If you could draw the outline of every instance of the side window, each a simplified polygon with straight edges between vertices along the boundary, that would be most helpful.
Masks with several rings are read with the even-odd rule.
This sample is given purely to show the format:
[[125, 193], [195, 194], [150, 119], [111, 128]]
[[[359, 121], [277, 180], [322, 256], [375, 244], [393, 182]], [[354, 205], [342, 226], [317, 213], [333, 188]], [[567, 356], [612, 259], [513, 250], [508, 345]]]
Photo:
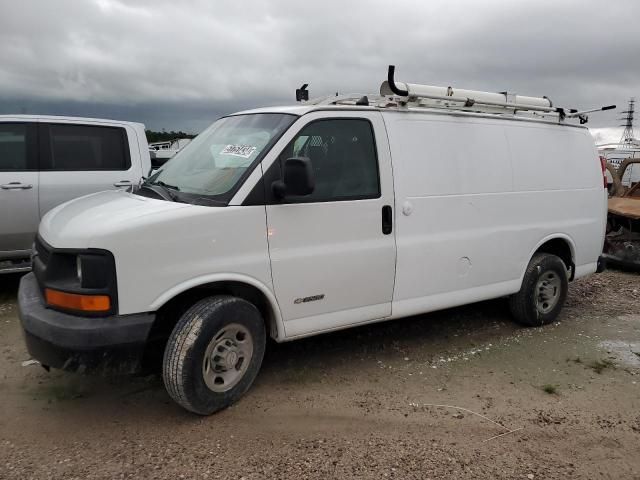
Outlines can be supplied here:
[[47, 149], [45, 146], [47, 160], [41, 170], [68, 171], [98, 171], [102, 170], [121, 171], [129, 170], [131, 164], [125, 128], [59, 124], [51, 124], [48, 126], [49, 132], [49, 144]]
[[20, 171], [35, 170], [36, 167], [34, 155], [35, 151], [33, 142], [35, 129], [33, 125], [24, 123], [0, 123], [0, 171]]
[[279, 157], [280, 168], [289, 157], [306, 157], [311, 160], [315, 176], [315, 190], [311, 195], [296, 198], [296, 202], [316, 202], [376, 198], [380, 196], [380, 190], [377, 158], [372, 127], [369, 121], [361, 119], [329, 119], [312, 122], [301, 130]]

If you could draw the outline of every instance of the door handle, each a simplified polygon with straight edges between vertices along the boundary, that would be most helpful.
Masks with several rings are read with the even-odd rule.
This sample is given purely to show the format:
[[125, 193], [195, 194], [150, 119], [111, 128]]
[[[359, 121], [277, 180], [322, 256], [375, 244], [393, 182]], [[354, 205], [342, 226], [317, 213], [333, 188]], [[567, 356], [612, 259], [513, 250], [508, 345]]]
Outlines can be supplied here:
[[127, 180], [121, 180], [123, 181], [115, 182], [113, 185], [116, 187], [128, 187], [132, 186], [132, 182]]
[[382, 207], [382, 233], [386, 235], [390, 234], [392, 232], [393, 218], [393, 214], [391, 206], [387, 205]]
[[11, 182], [9, 183], [0, 185], [0, 189], [1, 188], [5, 190], [16, 190], [20, 189], [25, 190], [33, 188], [33, 184], [25, 184], [18, 182]]

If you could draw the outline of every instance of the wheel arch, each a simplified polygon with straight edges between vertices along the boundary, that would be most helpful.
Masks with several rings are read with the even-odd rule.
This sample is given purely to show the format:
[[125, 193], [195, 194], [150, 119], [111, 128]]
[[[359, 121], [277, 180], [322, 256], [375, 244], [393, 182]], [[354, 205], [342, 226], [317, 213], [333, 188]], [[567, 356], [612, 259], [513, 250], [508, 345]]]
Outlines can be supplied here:
[[194, 278], [173, 287], [156, 298], [149, 308], [158, 313], [156, 322], [177, 323], [177, 318], [170, 318], [179, 314], [184, 308], [207, 296], [218, 294], [228, 294], [242, 298], [254, 304], [261, 312], [270, 336], [277, 341], [281, 341], [285, 337], [284, 326], [279, 307], [272, 291], [260, 281], [252, 277], [239, 274], [218, 274]]
[[520, 278], [520, 283], [523, 280], [528, 264], [536, 253], [549, 253], [558, 256], [565, 264], [570, 273], [569, 281], [573, 280], [575, 273], [575, 244], [572, 238], [566, 234], [556, 233], [547, 236], [538, 241], [535, 247], [529, 253], [527, 262], [522, 270]]

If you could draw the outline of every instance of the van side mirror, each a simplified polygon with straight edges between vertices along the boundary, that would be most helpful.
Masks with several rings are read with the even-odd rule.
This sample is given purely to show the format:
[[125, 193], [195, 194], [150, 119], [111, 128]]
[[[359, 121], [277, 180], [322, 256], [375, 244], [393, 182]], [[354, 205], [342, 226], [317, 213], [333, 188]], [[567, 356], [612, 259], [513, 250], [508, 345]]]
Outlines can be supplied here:
[[314, 191], [315, 185], [315, 178], [312, 164], [310, 159], [305, 157], [295, 157], [286, 159], [283, 169], [283, 180], [279, 180], [272, 183], [272, 190], [275, 197], [279, 199], [283, 199], [287, 196], [305, 196], [310, 194]]

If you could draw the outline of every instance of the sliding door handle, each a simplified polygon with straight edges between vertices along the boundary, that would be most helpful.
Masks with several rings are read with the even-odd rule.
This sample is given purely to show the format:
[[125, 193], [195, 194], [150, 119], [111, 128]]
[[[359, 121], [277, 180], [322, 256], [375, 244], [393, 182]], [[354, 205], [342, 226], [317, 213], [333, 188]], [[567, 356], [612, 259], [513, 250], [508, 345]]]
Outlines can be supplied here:
[[392, 232], [393, 218], [393, 214], [391, 206], [387, 205], [382, 207], [382, 233], [386, 235], [390, 234]]

